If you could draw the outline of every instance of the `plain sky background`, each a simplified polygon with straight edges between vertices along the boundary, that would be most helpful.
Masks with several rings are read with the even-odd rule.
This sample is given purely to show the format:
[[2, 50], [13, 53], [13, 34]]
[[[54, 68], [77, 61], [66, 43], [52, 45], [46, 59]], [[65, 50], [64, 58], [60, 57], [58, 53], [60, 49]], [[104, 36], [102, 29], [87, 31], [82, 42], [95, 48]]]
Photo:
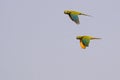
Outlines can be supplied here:
[[[120, 0], [93, 0], [95, 1], [87, 0], [0, 0], [0, 80], [120, 80], [120, 22]], [[94, 17], [79, 16], [80, 20], [80, 25], [77, 25], [69, 19], [68, 15], [64, 15], [64, 10], [68, 10], [70, 9], [80, 11], [93, 16]], [[91, 41], [89, 47], [84, 50], [79, 45], [79, 41], [75, 37], [79, 35], [89, 35], [102, 38], [101, 40], [97, 40]]]

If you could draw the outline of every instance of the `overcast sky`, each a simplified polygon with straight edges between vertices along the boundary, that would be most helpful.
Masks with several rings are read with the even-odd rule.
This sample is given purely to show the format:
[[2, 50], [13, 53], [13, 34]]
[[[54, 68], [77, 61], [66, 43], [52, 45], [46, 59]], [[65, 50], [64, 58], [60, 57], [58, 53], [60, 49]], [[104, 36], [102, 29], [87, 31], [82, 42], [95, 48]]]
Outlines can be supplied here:
[[[120, 0], [96, 0], [92, 1], [88, 0], [34, 0], [0, 0], [0, 80], [120, 80], [120, 22]], [[80, 11], [93, 16], [94, 17], [79, 16], [80, 20], [80, 25], [77, 25], [69, 19], [68, 15], [64, 15], [64, 10], [68, 10], [70, 9]], [[102, 38], [101, 40], [97, 40], [91, 41], [89, 46], [84, 51], [79, 45], [79, 41], [75, 38], [79, 35], [89, 35]]]

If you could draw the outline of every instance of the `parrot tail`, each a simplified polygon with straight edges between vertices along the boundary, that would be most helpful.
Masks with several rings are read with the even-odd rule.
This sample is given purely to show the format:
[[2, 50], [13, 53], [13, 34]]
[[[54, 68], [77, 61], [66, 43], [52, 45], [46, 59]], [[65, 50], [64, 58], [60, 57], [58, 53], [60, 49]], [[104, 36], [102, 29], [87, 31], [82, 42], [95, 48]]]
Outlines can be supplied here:
[[87, 14], [81, 13], [80, 15], [88, 16], [92, 17], [92, 16]]
[[102, 38], [98, 38], [92, 37], [91, 40], [96, 39], [100, 39]]

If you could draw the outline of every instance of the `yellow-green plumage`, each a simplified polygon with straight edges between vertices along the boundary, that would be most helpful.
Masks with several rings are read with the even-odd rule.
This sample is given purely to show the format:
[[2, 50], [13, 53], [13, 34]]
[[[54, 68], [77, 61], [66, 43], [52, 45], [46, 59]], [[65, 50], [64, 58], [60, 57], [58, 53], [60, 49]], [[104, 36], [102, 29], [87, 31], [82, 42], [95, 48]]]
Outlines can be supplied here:
[[84, 49], [89, 46], [90, 40], [96, 39], [100, 39], [102, 38], [97, 38], [90, 36], [78, 36], [75, 38], [80, 40], [80, 46]]
[[80, 15], [91, 16], [77, 11], [70, 10], [66, 10], [65, 9], [64, 14], [68, 14], [71, 20], [75, 22], [76, 24], [80, 24], [80, 23], [78, 15]]

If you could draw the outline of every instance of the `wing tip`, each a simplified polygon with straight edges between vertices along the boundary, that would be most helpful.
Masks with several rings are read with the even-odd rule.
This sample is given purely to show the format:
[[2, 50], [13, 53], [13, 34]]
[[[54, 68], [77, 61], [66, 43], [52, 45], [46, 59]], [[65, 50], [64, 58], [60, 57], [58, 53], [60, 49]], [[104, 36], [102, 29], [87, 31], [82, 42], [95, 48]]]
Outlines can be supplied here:
[[78, 21], [74, 21], [75, 23], [79, 25], [80, 23], [79, 19]]

